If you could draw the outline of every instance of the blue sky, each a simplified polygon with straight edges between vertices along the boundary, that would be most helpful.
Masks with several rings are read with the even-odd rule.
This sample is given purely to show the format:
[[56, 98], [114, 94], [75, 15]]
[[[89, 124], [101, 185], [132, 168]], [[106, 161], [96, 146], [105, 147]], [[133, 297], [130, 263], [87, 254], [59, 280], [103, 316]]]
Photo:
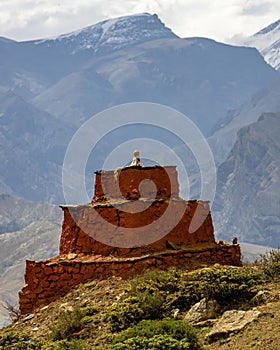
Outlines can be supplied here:
[[7, 37], [18, 41], [49, 37], [79, 29], [105, 19], [142, 12], [157, 13], [163, 22], [181, 37], [202, 36], [224, 42], [233, 43], [252, 34], [280, 18], [280, 0], [274, 0], [155, 0], [71, 0], [0, 0], [0, 36]]

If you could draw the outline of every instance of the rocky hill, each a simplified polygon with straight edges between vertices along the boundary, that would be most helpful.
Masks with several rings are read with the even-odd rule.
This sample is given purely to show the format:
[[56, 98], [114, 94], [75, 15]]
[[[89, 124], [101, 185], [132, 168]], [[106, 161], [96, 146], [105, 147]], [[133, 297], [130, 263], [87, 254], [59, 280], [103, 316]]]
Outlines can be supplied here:
[[[78, 287], [61, 299], [34, 313], [19, 319], [9, 327], [0, 331], [0, 349], [31, 349], [36, 350], [49, 349], [124, 349], [142, 349], [207, 350], [221, 349], [240, 350], [252, 348], [258, 350], [262, 349], [277, 350], [280, 345], [278, 334], [280, 330], [280, 286], [276, 274], [272, 280], [261, 267], [241, 267], [237, 268], [216, 266], [212, 268], [197, 270], [191, 273], [172, 270], [165, 272], [153, 272], [129, 281], [114, 277], [103, 281], [92, 281]], [[201, 299], [201, 294], [208, 295], [208, 299]]]

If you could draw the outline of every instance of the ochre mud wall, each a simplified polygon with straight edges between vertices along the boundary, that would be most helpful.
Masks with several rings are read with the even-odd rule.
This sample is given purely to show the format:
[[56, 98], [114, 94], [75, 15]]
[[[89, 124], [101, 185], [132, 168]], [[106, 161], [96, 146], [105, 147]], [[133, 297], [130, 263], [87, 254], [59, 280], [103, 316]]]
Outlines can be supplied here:
[[165, 167], [157, 166], [151, 167], [129, 167], [123, 168], [118, 171], [97, 171], [95, 181], [93, 203], [100, 201], [116, 199], [139, 199], [140, 197], [147, 198], [159, 198], [163, 199], [178, 198], [179, 194], [179, 186], [176, 168], [175, 166], [167, 166]]
[[216, 263], [240, 266], [240, 249], [239, 245], [215, 245], [207, 246], [194, 249], [172, 251], [146, 256], [122, 259], [112, 258], [102, 259], [97, 257], [93, 260], [76, 259], [68, 260], [51, 259], [47, 261], [26, 261], [25, 285], [19, 293], [20, 310], [21, 314], [27, 314], [32, 312], [36, 309], [47, 305], [51, 302], [66, 294], [75, 286], [93, 279], [105, 279], [111, 276], [118, 276], [124, 278], [132, 277], [142, 273], [147, 270], [158, 269], [167, 269], [173, 266], [186, 269], [193, 269], [199, 267], [212, 265]]
[[[78, 255], [99, 254], [105, 256], [112, 255], [123, 256], [137, 256], [158, 251], [164, 251], [168, 245], [174, 245], [174, 247], [189, 247], [206, 243], [210, 244], [215, 242], [214, 235], [214, 230], [210, 213], [209, 203], [201, 201], [188, 201], [178, 200], [164, 201], [158, 200], [148, 203], [149, 207], [145, 210], [141, 208], [147, 206], [147, 202], [141, 200], [137, 200], [132, 204], [137, 206], [138, 212], [131, 213], [131, 202], [123, 202], [114, 206], [106, 204], [102, 205], [67, 206], [63, 206], [64, 216], [60, 246], [60, 255], [64, 256], [70, 253], [74, 253]], [[124, 235], [121, 236], [118, 242], [118, 227], [122, 227], [127, 228]], [[193, 232], [190, 232], [190, 224], [197, 229]], [[152, 243], [144, 245], [140, 243], [145, 240]], [[142, 228], [142, 235], [140, 238], [141, 232], [134, 230], [140, 227]], [[132, 248], [115, 248], [121, 244], [122, 247], [134, 247]], [[161, 235], [166, 229], [169, 233]], [[153, 223], [152, 227], [146, 226]]]

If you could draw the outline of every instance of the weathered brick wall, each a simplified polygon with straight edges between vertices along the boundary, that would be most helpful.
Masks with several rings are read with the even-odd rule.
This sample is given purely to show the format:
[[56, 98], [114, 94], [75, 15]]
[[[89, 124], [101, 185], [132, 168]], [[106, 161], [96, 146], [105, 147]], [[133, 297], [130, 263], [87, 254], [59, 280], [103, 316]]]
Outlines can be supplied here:
[[[64, 213], [64, 218], [60, 246], [60, 255], [64, 256], [70, 253], [74, 253], [78, 255], [99, 254], [106, 256], [110, 255], [125, 256], [138, 256], [149, 253], [158, 251], [164, 251], [169, 244], [179, 247], [186, 247], [208, 243], [215, 243], [214, 230], [210, 213], [209, 203], [202, 201], [188, 201], [175, 200], [167, 201], [157, 200], [147, 204], [150, 205], [145, 211], [146, 201], [139, 200], [132, 202], [123, 202], [115, 205], [103, 204], [97, 205], [62, 206]], [[126, 228], [125, 232], [118, 237], [120, 227]], [[191, 233], [190, 228], [191, 223], [196, 226], [196, 230]], [[130, 212], [132, 204], [138, 212]], [[135, 228], [140, 228], [143, 230], [135, 230]], [[153, 223], [152, 227], [146, 226]]]
[[97, 171], [95, 180], [94, 195], [92, 203], [109, 199], [139, 199], [140, 197], [151, 198], [159, 198], [163, 199], [178, 198], [179, 194], [179, 185], [177, 175], [176, 166], [170, 166], [164, 167], [158, 166], [154, 166], [152, 167], [130, 167], [122, 168], [117, 174], [112, 171]]
[[71, 260], [52, 259], [45, 261], [26, 261], [25, 285], [19, 293], [19, 301], [21, 314], [27, 314], [32, 312], [36, 309], [44, 306], [64, 295], [75, 286], [93, 279], [105, 279], [111, 276], [119, 276], [123, 278], [132, 277], [142, 273], [147, 270], [157, 269], [167, 269], [172, 266], [180, 268], [193, 269], [199, 267], [212, 265], [216, 263], [224, 265], [233, 265], [240, 266], [240, 249], [239, 245], [221, 245], [213, 244], [209, 246], [203, 246], [193, 249], [174, 251], [166, 251], [162, 253], [146, 256], [123, 259], [118, 258], [105, 260], [101, 258], [93, 260], [81, 260], [77, 259]]

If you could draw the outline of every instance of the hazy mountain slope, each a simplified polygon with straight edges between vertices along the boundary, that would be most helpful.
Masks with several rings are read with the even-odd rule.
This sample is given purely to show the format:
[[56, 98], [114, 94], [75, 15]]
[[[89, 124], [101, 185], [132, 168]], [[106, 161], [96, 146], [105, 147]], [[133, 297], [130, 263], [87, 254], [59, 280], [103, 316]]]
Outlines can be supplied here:
[[258, 259], [260, 259], [260, 256], [266, 254], [272, 250], [274, 250], [275, 249], [268, 246], [262, 246], [250, 243], [246, 243], [240, 242], [240, 244], [242, 255], [242, 261], [246, 263], [253, 263]]
[[71, 132], [69, 126], [57, 120], [49, 114], [38, 109], [12, 92], [0, 95], [0, 141], [1, 147], [0, 152], [1, 172], [0, 176], [1, 190], [10, 192], [32, 200], [62, 201], [62, 197], [60, 180], [61, 174], [61, 166], [67, 143], [70, 138]]
[[237, 138], [237, 133], [239, 129], [256, 121], [262, 113], [271, 112], [280, 112], [280, 78], [257, 93], [238, 109], [231, 111], [227, 118], [218, 123], [216, 127], [217, 129], [212, 136], [207, 139], [212, 148], [217, 163], [219, 164], [224, 161], [225, 161]]
[[245, 41], [245, 44], [251, 46], [256, 47], [264, 57], [267, 62], [276, 69], [280, 71], [280, 18], [279, 20], [269, 25], [256, 33]]
[[59, 207], [47, 203], [39, 202], [29, 202], [22, 198], [13, 196], [6, 194], [0, 194], [0, 276], [1, 280], [0, 291], [0, 328], [3, 321], [7, 318], [7, 314], [1, 305], [1, 302], [7, 301], [13, 304], [17, 304], [17, 292], [22, 286], [26, 259], [43, 259], [58, 255], [58, 249], [61, 230], [62, 212]]
[[61, 228], [61, 224], [51, 222], [43, 219], [42, 221], [35, 221], [21, 230], [0, 235], [0, 254], [1, 258], [0, 271], [1, 284], [0, 289], [0, 326], [8, 323], [8, 314], [1, 304], [7, 302], [12, 305], [17, 305], [18, 301], [18, 297], [17, 292], [21, 289], [23, 284], [26, 259], [35, 260], [45, 259], [58, 254], [59, 241]]
[[69, 74], [69, 70], [72, 63], [72, 59], [62, 55], [58, 52], [40, 48], [29, 42], [19, 42], [2, 40], [4, 41], [0, 41], [0, 71], [1, 75], [0, 92], [13, 92], [27, 100], [35, 96], [54, 83], [65, 74]]
[[3, 233], [13, 232], [22, 229], [30, 224], [35, 221], [42, 220], [49, 221], [55, 223], [61, 223], [62, 213], [58, 206], [42, 202], [29, 202], [22, 198], [3, 193], [0, 196], [0, 234]]
[[228, 110], [237, 107], [259, 89], [276, 79], [278, 75], [263, 59], [256, 50], [243, 47], [237, 47], [221, 44], [212, 40], [200, 38], [184, 39], [171, 38], [155, 40], [123, 49], [115, 53], [93, 58], [83, 69], [66, 77], [43, 92], [33, 100], [36, 106], [79, 126], [81, 119], [87, 119], [97, 112], [111, 106], [126, 102], [145, 101], [160, 103], [176, 108], [189, 116], [206, 135], [220, 119], [225, 116]]
[[0, 40], [0, 72], [1, 76], [0, 87], [0, 93], [10, 91], [12, 90], [20, 92], [24, 97], [29, 98], [35, 95], [34, 90], [39, 92], [43, 87], [41, 82], [37, 81], [37, 79], [26, 71], [21, 67], [24, 63], [23, 56], [21, 50], [19, 50], [19, 43], [14, 41], [2, 38]]
[[230, 240], [233, 235], [239, 237], [240, 241], [279, 248], [280, 242], [280, 204], [279, 200], [280, 176], [280, 140], [279, 136], [280, 130], [280, 114], [267, 113], [261, 116], [258, 121], [248, 126], [241, 129], [238, 133], [238, 137], [233, 149], [228, 158], [219, 168], [218, 173], [218, 194], [215, 203], [214, 214], [215, 227], [220, 238]]

